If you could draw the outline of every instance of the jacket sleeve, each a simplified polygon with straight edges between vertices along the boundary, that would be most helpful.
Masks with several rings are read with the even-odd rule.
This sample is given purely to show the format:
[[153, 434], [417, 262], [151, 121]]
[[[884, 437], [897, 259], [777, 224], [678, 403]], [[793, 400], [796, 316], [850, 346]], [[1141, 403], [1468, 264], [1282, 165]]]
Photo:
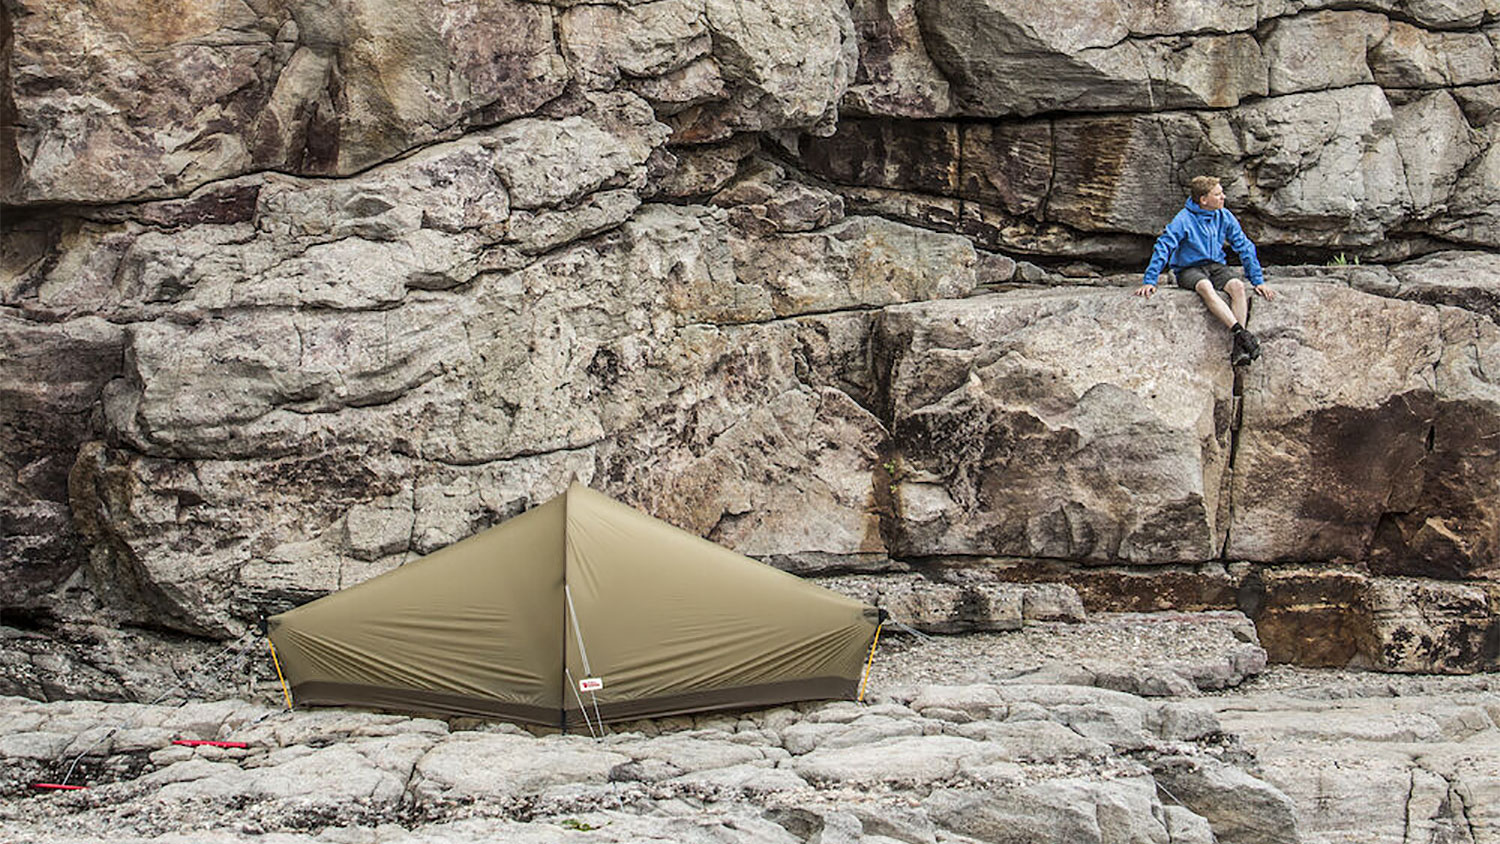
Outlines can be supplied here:
[[1233, 214], [1226, 211], [1228, 223], [1227, 230], [1227, 238], [1230, 246], [1239, 258], [1248, 279], [1253, 286], [1258, 286], [1264, 283], [1262, 268], [1258, 260], [1256, 247], [1244, 232], [1238, 220]]
[[1144, 285], [1156, 285], [1162, 272], [1167, 269], [1167, 265], [1181, 238], [1181, 233], [1175, 225], [1175, 217], [1157, 239], [1154, 246], [1151, 260], [1144, 274]]

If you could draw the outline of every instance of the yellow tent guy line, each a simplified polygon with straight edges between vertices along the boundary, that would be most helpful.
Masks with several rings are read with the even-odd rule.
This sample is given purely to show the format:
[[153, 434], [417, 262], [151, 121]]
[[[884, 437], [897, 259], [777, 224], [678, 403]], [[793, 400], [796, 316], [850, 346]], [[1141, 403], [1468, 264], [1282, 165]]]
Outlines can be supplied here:
[[884, 621], [877, 625], [871, 647], [859, 693], [857, 698], [857, 702], [862, 702], [863, 700], [871, 671], [881, 630], [883, 627]]
[[267, 641], [271, 654], [277, 675], [283, 691], [286, 704], [288, 710], [293, 709], [292, 700], [279, 664], [279, 660], [275, 651], [274, 644], [268, 636]]

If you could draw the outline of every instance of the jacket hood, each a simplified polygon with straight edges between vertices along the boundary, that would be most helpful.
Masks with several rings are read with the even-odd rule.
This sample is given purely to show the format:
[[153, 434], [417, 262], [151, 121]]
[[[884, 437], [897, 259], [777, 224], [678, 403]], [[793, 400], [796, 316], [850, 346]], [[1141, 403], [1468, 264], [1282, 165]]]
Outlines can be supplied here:
[[1191, 212], [1199, 215], [1208, 216], [1214, 215], [1217, 211], [1203, 208], [1190, 198], [1185, 203], [1185, 208]]

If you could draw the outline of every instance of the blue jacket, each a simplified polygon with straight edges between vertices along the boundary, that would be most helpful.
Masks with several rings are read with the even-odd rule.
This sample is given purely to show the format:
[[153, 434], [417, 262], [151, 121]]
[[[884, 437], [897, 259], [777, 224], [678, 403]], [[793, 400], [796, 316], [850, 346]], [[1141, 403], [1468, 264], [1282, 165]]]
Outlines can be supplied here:
[[1226, 240], [1238, 256], [1248, 279], [1253, 286], [1260, 286], [1264, 281], [1255, 246], [1245, 234], [1235, 216], [1228, 209], [1206, 210], [1189, 198], [1156, 241], [1151, 261], [1145, 273], [1144, 284], [1155, 285], [1161, 273], [1169, 267], [1175, 270], [1209, 262], [1226, 263], [1224, 245]]

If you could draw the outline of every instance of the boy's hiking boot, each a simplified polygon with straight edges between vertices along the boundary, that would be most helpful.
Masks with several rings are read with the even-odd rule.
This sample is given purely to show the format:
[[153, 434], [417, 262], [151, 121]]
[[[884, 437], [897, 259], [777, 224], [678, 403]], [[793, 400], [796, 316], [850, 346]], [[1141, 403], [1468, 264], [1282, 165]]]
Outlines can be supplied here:
[[1231, 359], [1232, 366], [1245, 366], [1260, 356], [1260, 345], [1256, 337], [1242, 326], [1237, 326], [1233, 332]]

